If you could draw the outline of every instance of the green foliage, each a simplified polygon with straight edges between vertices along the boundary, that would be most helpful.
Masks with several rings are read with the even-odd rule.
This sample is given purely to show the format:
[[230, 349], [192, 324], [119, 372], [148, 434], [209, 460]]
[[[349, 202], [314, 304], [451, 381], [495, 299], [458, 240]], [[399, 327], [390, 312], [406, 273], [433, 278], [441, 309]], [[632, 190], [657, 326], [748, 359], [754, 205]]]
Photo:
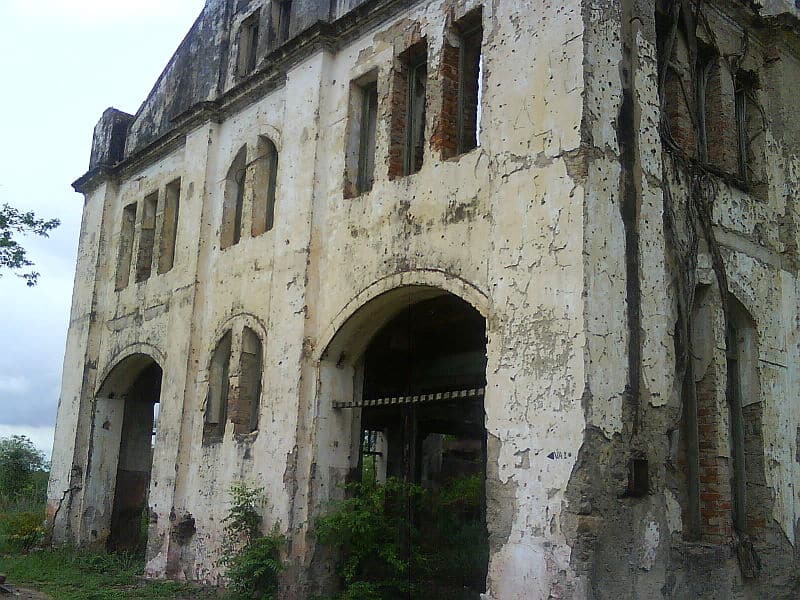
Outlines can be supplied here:
[[[3, 268], [18, 270], [33, 265], [32, 261], [28, 258], [26, 249], [14, 238], [15, 234], [32, 234], [44, 237], [48, 237], [49, 232], [61, 224], [58, 219], [45, 220], [36, 218], [35, 214], [31, 211], [24, 213], [7, 204], [3, 204], [0, 208], [0, 275]], [[38, 280], [39, 274], [34, 271], [18, 274], [25, 279], [28, 286], [35, 286]]]
[[285, 567], [280, 556], [288, 540], [279, 532], [277, 525], [268, 536], [261, 533], [262, 518], [259, 509], [263, 504], [263, 488], [251, 488], [243, 484], [236, 484], [230, 489], [231, 504], [227, 517], [223, 520], [226, 535], [221, 563], [226, 569], [226, 575], [233, 597], [245, 600], [272, 600], [279, 586], [279, 576]]
[[342, 592], [336, 596], [336, 600], [395, 600], [422, 593], [441, 599], [457, 599], [478, 597], [468, 590], [482, 590], [488, 556], [488, 546], [481, 511], [482, 483], [478, 474], [454, 479], [437, 492], [391, 478], [382, 484], [369, 480], [347, 486], [347, 498], [334, 504], [331, 512], [317, 520], [316, 533], [321, 544], [328, 546], [339, 555], [338, 571], [342, 581]]
[[45, 531], [44, 526], [44, 515], [40, 512], [13, 512], [0, 514], [0, 552], [26, 552], [42, 543]]
[[215, 590], [205, 590], [187, 583], [142, 581], [140, 577], [143, 566], [142, 557], [124, 554], [115, 554], [67, 548], [34, 551], [28, 554], [13, 553], [2, 558], [3, 571], [11, 583], [40, 590], [48, 594], [55, 600], [118, 600], [137, 599], [146, 600], [187, 599], [198, 600], [216, 598]]
[[0, 510], [8, 511], [14, 509], [18, 510], [42, 505], [45, 500], [48, 472], [48, 465], [42, 452], [36, 449], [30, 439], [24, 436], [15, 435], [8, 438], [0, 438]]

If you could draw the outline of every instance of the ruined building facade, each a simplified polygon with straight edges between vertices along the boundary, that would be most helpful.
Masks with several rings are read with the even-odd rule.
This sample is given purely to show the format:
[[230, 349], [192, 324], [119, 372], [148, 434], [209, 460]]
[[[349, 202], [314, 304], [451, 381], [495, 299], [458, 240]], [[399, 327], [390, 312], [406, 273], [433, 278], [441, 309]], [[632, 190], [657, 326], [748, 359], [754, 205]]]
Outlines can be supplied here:
[[486, 557], [459, 598], [525, 599], [568, 598], [800, 598], [800, 421], [798, 331], [800, 8], [787, 0], [558, 0], [209, 0], [136, 116], [108, 109], [95, 129], [90, 168], [75, 184], [85, 201], [48, 502], [53, 541], [126, 549], [139, 542], [141, 515], [147, 519], [147, 575], [217, 582], [230, 485], [240, 482], [264, 488], [264, 527], [287, 535], [282, 597], [300, 599], [336, 589], [335, 558], [315, 537], [315, 522], [370, 463], [378, 480], [392, 476], [435, 489], [457, 475], [478, 478]]

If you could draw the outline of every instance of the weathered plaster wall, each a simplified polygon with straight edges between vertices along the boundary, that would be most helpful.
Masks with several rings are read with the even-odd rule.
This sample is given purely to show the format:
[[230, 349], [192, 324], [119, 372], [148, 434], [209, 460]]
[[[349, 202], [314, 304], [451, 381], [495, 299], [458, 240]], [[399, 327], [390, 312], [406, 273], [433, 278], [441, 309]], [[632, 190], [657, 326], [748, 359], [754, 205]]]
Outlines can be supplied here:
[[[480, 147], [447, 161], [429, 144], [419, 173], [389, 180], [391, 77], [397, 55], [423, 37], [428, 50], [426, 141], [435, 130], [443, 97], [438, 73], [447, 26], [480, 3], [475, 0], [386, 3], [384, 18], [349, 25], [345, 13], [363, 2], [337, 2], [332, 14], [347, 35], [318, 43], [283, 65], [266, 92], [238, 97], [250, 83], [235, 76], [228, 54], [231, 32], [260, 3], [211, 0], [133, 122], [124, 164], [83, 180], [86, 198], [48, 504], [56, 539], [99, 544], [108, 534], [120, 406], [96, 393], [113, 366], [133, 351], [156, 358], [164, 372], [150, 492], [149, 576], [218, 581], [217, 559], [231, 483], [244, 481], [266, 490], [265, 527], [276, 525], [291, 537], [286, 598], [304, 598], [324, 587], [329, 570], [314, 547], [313, 523], [351, 467], [355, 411], [333, 410], [332, 401], [353, 395], [359, 353], [371, 333], [404, 303], [441, 289], [464, 298], [486, 318], [488, 363], [485, 406], [488, 437], [487, 504], [491, 551], [487, 596], [496, 600], [552, 598], [731, 598], [790, 597], [796, 588], [796, 523], [800, 513], [798, 448], [800, 409], [793, 396], [798, 383], [797, 190], [800, 175], [793, 98], [782, 86], [800, 81], [796, 47], [755, 35], [750, 68], [760, 69], [768, 112], [769, 195], [761, 202], [720, 181], [713, 214], [732, 290], [758, 323], [758, 380], [763, 408], [764, 476], [773, 499], [759, 552], [765, 566], [759, 581], [743, 581], [732, 546], [684, 542], [682, 475], [676, 463], [682, 396], [675, 374], [676, 276], [665, 228], [663, 188], [669, 168], [661, 140], [653, 1], [485, 2]], [[220, 442], [203, 438], [211, 354], [226, 330], [245, 325], [260, 335], [265, 355], [258, 431], [236, 436], [230, 421]], [[181, 177], [180, 219], [174, 269], [116, 292], [115, 275], [123, 209]], [[268, 136], [279, 152], [274, 229], [250, 237], [251, 190], [245, 193], [243, 239], [220, 250], [223, 199], [229, 166], [243, 145], [253, 159], [259, 136]], [[375, 183], [370, 193], [343, 198], [350, 82], [377, 70], [378, 94]], [[219, 103], [159, 153], [144, 159], [135, 152], [173, 130], [175, 113], [212, 98]], [[328, 3], [295, 3], [292, 36], [327, 15]], [[630, 458], [647, 459], [650, 479], [645, 494], [627, 494]], [[727, 31], [746, 9], [725, 17], [709, 8], [711, 25]], [[707, 251], [701, 248], [699, 282], [715, 285]], [[721, 461], [730, 460], [725, 416], [719, 424]], [[717, 389], [716, 405], [725, 407], [724, 386]], [[713, 359], [724, 364], [724, 347], [717, 345]], [[712, 313], [715, 331], [722, 331], [720, 312]], [[687, 191], [671, 179], [675, 198]], [[192, 57], [210, 59], [196, 71]], [[726, 52], [739, 40], [726, 34]]]

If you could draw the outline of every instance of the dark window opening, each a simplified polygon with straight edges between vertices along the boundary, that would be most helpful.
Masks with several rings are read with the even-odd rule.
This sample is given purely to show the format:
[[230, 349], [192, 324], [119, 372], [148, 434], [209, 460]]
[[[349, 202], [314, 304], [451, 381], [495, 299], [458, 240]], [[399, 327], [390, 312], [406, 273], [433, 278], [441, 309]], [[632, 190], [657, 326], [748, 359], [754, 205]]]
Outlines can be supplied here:
[[116, 290], [124, 289], [128, 285], [130, 275], [135, 229], [137, 206], [135, 202], [124, 207], [123, 211], [119, 242], [116, 278], [115, 286]]
[[259, 37], [260, 10], [257, 10], [243, 21], [239, 33], [237, 71], [238, 76], [244, 76], [254, 71], [256, 67]]
[[372, 73], [351, 85], [350, 114], [348, 124], [349, 129], [346, 154], [345, 184], [344, 195], [347, 199], [369, 191], [373, 188], [374, 178], [378, 100], [376, 73]]
[[471, 12], [455, 23], [447, 38], [443, 48], [441, 72], [443, 97], [441, 114], [438, 125], [438, 133], [435, 137], [435, 144], [441, 148], [443, 157], [448, 158], [467, 152], [478, 146], [482, 61], [481, 48], [483, 36], [482, 19], [482, 12], [480, 8]]
[[631, 458], [628, 463], [628, 483], [625, 496], [630, 497], [645, 497], [649, 492], [649, 464], [646, 458]]
[[427, 44], [424, 39], [409, 48], [400, 55], [394, 73], [391, 96], [392, 100], [392, 120], [390, 138], [389, 175], [390, 179], [415, 173], [421, 169], [424, 157], [426, 114], [427, 58]]
[[738, 155], [738, 165], [739, 177], [747, 190], [760, 199], [766, 199], [767, 194], [766, 175], [766, 164], [764, 155], [766, 128], [766, 116], [757, 98], [758, 82], [757, 78], [753, 73], [741, 71], [736, 76], [735, 84], [736, 120]]
[[165, 191], [164, 206], [162, 214], [162, 221], [159, 246], [158, 271], [159, 275], [165, 273], [172, 269], [174, 263], [179, 215], [179, 205], [180, 199], [181, 179], [179, 178], [167, 184]]

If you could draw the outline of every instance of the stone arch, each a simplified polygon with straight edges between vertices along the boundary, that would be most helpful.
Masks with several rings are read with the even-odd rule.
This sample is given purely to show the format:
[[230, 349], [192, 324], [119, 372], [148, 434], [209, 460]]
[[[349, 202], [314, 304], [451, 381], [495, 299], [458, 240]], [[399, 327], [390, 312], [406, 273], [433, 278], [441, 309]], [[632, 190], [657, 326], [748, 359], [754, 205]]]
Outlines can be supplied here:
[[[113, 393], [112, 387], [125, 383], [121, 378], [124, 377], [125, 369], [123, 365], [128, 364], [132, 367], [136, 362], [150, 360], [160, 365], [166, 364], [166, 356], [159, 348], [144, 342], [136, 342], [121, 349], [109, 360], [98, 378], [99, 383], [95, 392], [95, 396], [103, 396], [110, 392]], [[136, 358], [133, 363], [128, 363], [127, 360], [132, 357]]]
[[[490, 301], [488, 296], [478, 287], [463, 279], [440, 270], [430, 269], [420, 269], [396, 273], [377, 280], [361, 290], [338, 312], [320, 337], [314, 357], [316, 361], [337, 353], [349, 342], [358, 337], [361, 323], [367, 319], [362, 309], [372, 310], [376, 309], [385, 310], [401, 305], [404, 299], [403, 293], [414, 297], [442, 293], [451, 293], [469, 304], [485, 318], [488, 326], [490, 319]], [[377, 299], [379, 303], [373, 304]]]
[[[343, 496], [342, 483], [369, 476], [380, 482], [391, 476], [435, 490], [442, 489], [460, 477], [474, 478], [482, 491], [472, 517], [485, 534], [486, 438], [484, 398], [486, 382], [486, 342], [488, 298], [473, 285], [437, 270], [395, 274], [376, 282], [359, 292], [336, 316], [323, 335], [315, 357], [318, 370], [315, 397], [306, 421], [312, 423], [314, 476], [310, 480], [311, 514], [319, 514], [329, 500]], [[477, 593], [484, 591], [488, 564], [488, 535], [478, 541], [485, 546], [487, 564], [462, 574], [466, 579], [458, 585], [467, 585]], [[456, 452], [449, 447], [460, 443], [463, 472], [454, 466]], [[403, 377], [392, 378], [399, 364], [408, 366]], [[398, 333], [408, 337], [398, 348], [393, 344]], [[368, 470], [365, 466], [367, 454], [375, 457]], [[431, 356], [416, 357], [417, 349], [424, 349]], [[416, 458], [407, 455], [413, 446]]]
[[140, 526], [144, 512], [147, 508], [154, 451], [154, 429], [156, 418], [156, 407], [160, 401], [161, 391], [163, 355], [156, 349], [146, 344], [132, 344], [118, 353], [105, 370], [95, 397], [85, 498], [91, 500], [91, 507], [84, 511], [84, 528], [91, 542], [105, 545], [110, 550], [131, 551], [143, 548], [147, 541]]

